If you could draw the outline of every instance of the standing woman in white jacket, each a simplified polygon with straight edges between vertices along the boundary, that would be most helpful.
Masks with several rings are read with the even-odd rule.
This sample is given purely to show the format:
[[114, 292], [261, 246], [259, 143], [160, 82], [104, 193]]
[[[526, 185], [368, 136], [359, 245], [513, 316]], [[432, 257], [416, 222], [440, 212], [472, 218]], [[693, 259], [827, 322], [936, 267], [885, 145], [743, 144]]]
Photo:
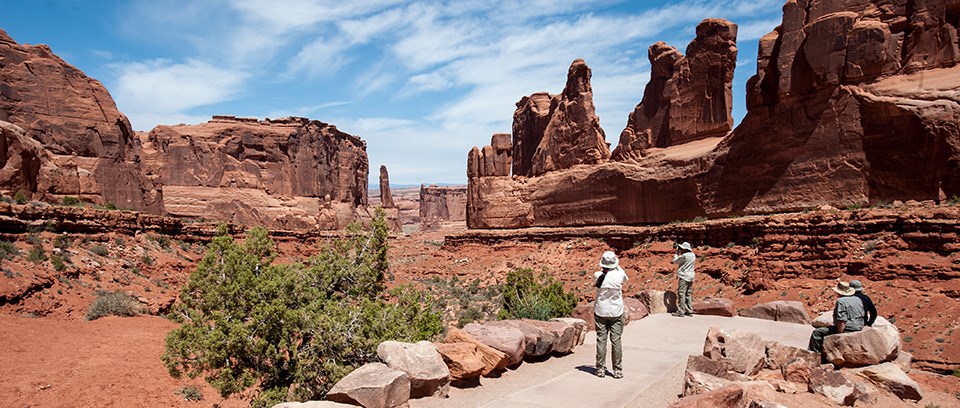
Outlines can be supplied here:
[[624, 323], [624, 305], [622, 293], [623, 284], [628, 280], [626, 273], [619, 265], [617, 256], [611, 251], [607, 251], [602, 256], [600, 263], [601, 270], [594, 274], [595, 284], [597, 291], [595, 306], [595, 318], [597, 338], [596, 365], [596, 376], [605, 377], [606, 346], [608, 334], [612, 345], [612, 364], [613, 368], [612, 377], [618, 379], [623, 377], [622, 366], [622, 346], [621, 339]]
[[684, 242], [677, 247], [677, 253], [673, 258], [673, 263], [678, 265], [677, 275], [678, 279], [678, 288], [677, 293], [678, 299], [677, 306], [678, 310], [672, 315], [679, 317], [687, 316], [689, 317], [693, 315], [692, 308], [692, 297], [693, 285], [695, 274], [695, 267], [696, 257], [692, 250], [692, 246], [688, 242]]

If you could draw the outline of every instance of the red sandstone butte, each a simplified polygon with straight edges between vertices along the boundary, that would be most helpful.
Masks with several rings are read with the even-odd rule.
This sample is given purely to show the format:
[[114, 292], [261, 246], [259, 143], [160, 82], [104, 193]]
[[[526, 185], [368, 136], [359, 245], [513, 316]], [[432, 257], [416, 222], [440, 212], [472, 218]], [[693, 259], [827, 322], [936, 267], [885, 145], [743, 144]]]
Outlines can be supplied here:
[[36, 199], [55, 201], [64, 196], [73, 196], [101, 204], [113, 204], [119, 207], [163, 213], [164, 209], [160, 189], [156, 181], [144, 175], [139, 162], [140, 146], [128, 120], [117, 108], [111, 96], [100, 82], [91, 78], [53, 53], [46, 45], [20, 45], [0, 29], [0, 121], [7, 122], [21, 129], [24, 136], [38, 144], [12, 136], [20, 132], [5, 126], [4, 142], [0, 142], [0, 167], [5, 169], [0, 180], [0, 188], [10, 192], [23, 191]]
[[[793, 211], [824, 206], [842, 207], [900, 200], [936, 200], [960, 194], [960, 75], [956, 8], [941, 0], [918, 2], [887, 0], [829, 2], [789, 0], [783, 8], [783, 23], [760, 40], [756, 74], [747, 82], [747, 114], [737, 128], [723, 136], [724, 118], [703, 119], [728, 108], [706, 109], [705, 96], [694, 96], [701, 116], [660, 113], [659, 103], [683, 101], [683, 97], [656, 99], [658, 85], [650, 85], [626, 132], [626, 139], [611, 162], [591, 161], [592, 154], [582, 156], [584, 166], [518, 174], [516, 168], [527, 169], [527, 159], [517, 155], [530, 150], [528, 139], [538, 128], [542, 105], [531, 98], [521, 101], [528, 111], [514, 117], [512, 177], [491, 176], [468, 166], [468, 227], [473, 228], [500, 228], [661, 223], [694, 218]], [[733, 44], [732, 27], [707, 19], [698, 27], [697, 52], [689, 48], [685, 58], [658, 44], [651, 48], [652, 68], [651, 82], [668, 81], [679, 75], [666, 69], [686, 65], [693, 72], [693, 55], [702, 52], [725, 59], [722, 44]], [[699, 92], [708, 92], [713, 101], [726, 100], [727, 93], [713, 87], [725, 76], [712, 76]], [[689, 130], [679, 138], [660, 143], [662, 128]], [[725, 67], [711, 56], [705, 66]], [[650, 143], [640, 140], [649, 129]], [[644, 117], [650, 125], [636, 128]]]
[[737, 26], [729, 21], [718, 19], [706, 19], [697, 26], [697, 36], [687, 47], [686, 57], [673, 47], [661, 42], [656, 43], [649, 48], [648, 53], [651, 65], [651, 78], [645, 89], [642, 101], [629, 116], [626, 128], [621, 132], [619, 144], [613, 153], [613, 160], [624, 160], [641, 157], [645, 149], [652, 147], [667, 147], [709, 137], [724, 136], [733, 128], [732, 107], [732, 85], [738, 50], [736, 44]]
[[339, 229], [351, 221], [367, 218], [367, 190], [368, 162], [365, 142], [359, 138], [340, 131], [333, 125], [304, 118], [290, 118], [261, 120], [215, 115], [212, 121], [195, 125], [159, 126], [147, 134], [140, 134], [144, 148], [144, 167], [163, 178], [164, 204], [171, 215], [221, 220], [241, 225], [260, 225], [283, 229]]
[[421, 185], [420, 192], [419, 210], [421, 229], [426, 230], [439, 228], [442, 222], [464, 222], [466, 218], [467, 189], [463, 186], [432, 186]]

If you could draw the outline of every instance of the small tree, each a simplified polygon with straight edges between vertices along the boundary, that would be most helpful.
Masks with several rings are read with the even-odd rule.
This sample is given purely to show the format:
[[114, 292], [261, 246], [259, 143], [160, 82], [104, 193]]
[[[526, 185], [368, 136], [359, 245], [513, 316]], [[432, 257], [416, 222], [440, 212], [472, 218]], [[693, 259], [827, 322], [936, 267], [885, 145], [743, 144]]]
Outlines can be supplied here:
[[275, 263], [276, 249], [265, 228], [252, 228], [243, 243], [237, 243], [223, 227], [207, 247], [205, 255], [182, 292], [176, 316], [184, 325], [168, 334], [163, 359], [172, 376], [203, 376], [224, 397], [243, 392], [253, 399], [252, 406], [268, 406], [284, 400], [321, 399], [334, 383], [360, 365], [377, 360], [374, 348], [384, 340], [414, 341], [433, 338], [442, 331], [441, 322], [429, 296], [408, 287], [399, 287], [388, 296], [383, 291], [383, 278], [386, 272], [387, 229], [382, 211], [378, 211], [368, 232], [355, 224], [346, 229], [346, 237], [333, 242], [304, 263], [284, 264]]
[[502, 319], [508, 319], [527, 318], [539, 320], [547, 320], [551, 318], [569, 316], [577, 303], [576, 293], [564, 291], [562, 284], [551, 275], [544, 273], [537, 275], [529, 268], [521, 268], [509, 272], [503, 288], [502, 307], [498, 315]]

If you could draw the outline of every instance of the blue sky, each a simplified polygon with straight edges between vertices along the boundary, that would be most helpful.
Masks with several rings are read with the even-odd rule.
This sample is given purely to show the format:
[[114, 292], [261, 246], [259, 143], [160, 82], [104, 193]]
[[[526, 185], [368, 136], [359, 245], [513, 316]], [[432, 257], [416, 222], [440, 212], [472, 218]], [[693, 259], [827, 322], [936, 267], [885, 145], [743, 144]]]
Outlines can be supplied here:
[[744, 83], [755, 71], [758, 38], [779, 24], [783, 0], [683, 0], [449, 1], [415, 2], [399, 0], [130, 0], [71, 1], [71, 0], [4, 1], [0, 27], [21, 43], [48, 44], [59, 56], [105, 84], [136, 130], [149, 130], [158, 124], [203, 123], [216, 114], [261, 117], [303, 116], [330, 123], [367, 141], [373, 185], [380, 165], [387, 164], [392, 184], [465, 183], [466, 154], [472, 146], [488, 144], [492, 133], [510, 132], [515, 101], [536, 91], [561, 92], [570, 61], [583, 57], [592, 69], [595, 104], [608, 141], [615, 145], [650, 76], [646, 48], [660, 40], [684, 50], [700, 20], [710, 17], [727, 18], [739, 25], [739, 59], [734, 88], [734, 116], [738, 122], [745, 112]]

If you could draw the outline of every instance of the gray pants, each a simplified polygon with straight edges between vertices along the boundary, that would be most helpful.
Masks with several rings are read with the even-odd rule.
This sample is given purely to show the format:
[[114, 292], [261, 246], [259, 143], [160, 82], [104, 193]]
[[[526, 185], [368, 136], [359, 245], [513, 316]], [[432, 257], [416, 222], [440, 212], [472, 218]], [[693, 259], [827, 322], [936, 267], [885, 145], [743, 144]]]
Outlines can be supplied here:
[[692, 315], [692, 295], [693, 281], [688, 282], [682, 279], [678, 279], [678, 293], [677, 291], [678, 301], [677, 306], [679, 314]]
[[597, 339], [596, 364], [597, 371], [604, 370], [606, 357], [606, 348], [608, 334], [612, 345], [612, 363], [614, 371], [622, 371], [622, 346], [621, 337], [624, 324], [623, 319], [623, 315], [615, 317], [603, 317], [595, 315]]

